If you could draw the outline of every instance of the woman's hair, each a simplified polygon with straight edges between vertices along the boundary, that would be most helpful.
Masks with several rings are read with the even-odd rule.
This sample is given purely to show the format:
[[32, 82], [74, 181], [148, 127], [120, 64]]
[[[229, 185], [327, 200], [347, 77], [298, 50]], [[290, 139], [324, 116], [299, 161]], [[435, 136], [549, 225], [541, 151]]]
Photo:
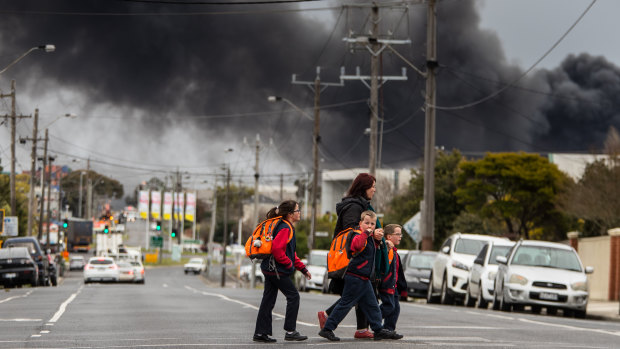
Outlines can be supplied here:
[[266, 217], [267, 218], [273, 218], [279, 216], [283, 216], [285, 219], [288, 214], [290, 214], [294, 213], [295, 209], [298, 204], [296, 201], [290, 200], [286, 200], [281, 203], [278, 207], [274, 207], [267, 212]]
[[367, 173], [360, 173], [354, 180], [351, 185], [347, 192], [346, 197], [352, 197], [361, 196], [367, 199], [366, 194], [366, 190], [370, 189], [376, 181], [375, 177]]
[[398, 224], [389, 224], [384, 228], [384, 232], [386, 236], [394, 234], [396, 228], [400, 228], [402, 232], [402, 226]]

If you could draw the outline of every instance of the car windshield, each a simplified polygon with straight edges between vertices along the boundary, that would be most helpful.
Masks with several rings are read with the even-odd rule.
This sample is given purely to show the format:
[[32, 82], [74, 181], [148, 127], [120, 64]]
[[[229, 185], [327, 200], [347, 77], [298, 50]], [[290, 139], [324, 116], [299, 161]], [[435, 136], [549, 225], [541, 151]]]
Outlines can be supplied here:
[[309, 262], [306, 264], [311, 265], [318, 266], [322, 266], [326, 267], [327, 265], [327, 256], [324, 254], [318, 254], [312, 253], [310, 256]]
[[456, 241], [456, 244], [454, 250], [457, 253], [472, 255], [477, 255], [483, 247], [487, 242], [487, 241], [462, 238], [461, 238]]
[[413, 268], [424, 269], [431, 269], [435, 258], [435, 255], [422, 254], [413, 254], [409, 260], [408, 263], [407, 267]]
[[491, 251], [491, 252], [488, 263], [490, 265], [496, 265], [499, 263], [495, 260], [497, 256], [506, 256], [511, 247], [508, 246], [494, 246]]
[[542, 267], [562, 269], [577, 271], [583, 271], [577, 255], [572, 250], [568, 250], [543, 246], [520, 246], [514, 254], [511, 265], [518, 265]]
[[189, 262], [189, 264], [202, 264], [202, 260], [200, 259], [191, 259]]
[[114, 260], [106, 259], [94, 259], [89, 261], [90, 264], [107, 265], [115, 263], [112, 261]]

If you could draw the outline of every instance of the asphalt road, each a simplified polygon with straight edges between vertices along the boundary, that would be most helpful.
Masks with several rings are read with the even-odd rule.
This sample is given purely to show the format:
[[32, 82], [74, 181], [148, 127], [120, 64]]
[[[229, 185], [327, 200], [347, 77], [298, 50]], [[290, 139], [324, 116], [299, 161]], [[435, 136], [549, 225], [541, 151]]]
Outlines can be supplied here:
[[[59, 287], [11, 289], [0, 293], [0, 348], [115, 348], [138, 347], [171, 348], [198, 347], [221, 348], [238, 348], [267, 346], [251, 340], [262, 291], [239, 288], [222, 288], [210, 286], [201, 276], [184, 275], [181, 267], [161, 267], [146, 270], [146, 285], [105, 283], [82, 284], [81, 272], [69, 272]], [[522, 313], [506, 313], [453, 306], [429, 305], [418, 303], [403, 303], [398, 329], [406, 337], [398, 341], [389, 341], [390, 346], [398, 348], [431, 347], [605, 348], [617, 347], [620, 342], [620, 322], [570, 318]], [[335, 300], [335, 296], [303, 292], [297, 330], [311, 338], [304, 342], [285, 342], [282, 328], [285, 302], [281, 295], [274, 310], [273, 329], [278, 342], [272, 345], [289, 347], [322, 346], [347, 348], [376, 347], [379, 342], [352, 339], [355, 321], [352, 311], [335, 332], [343, 341], [334, 344], [318, 336], [317, 311], [325, 308]]]

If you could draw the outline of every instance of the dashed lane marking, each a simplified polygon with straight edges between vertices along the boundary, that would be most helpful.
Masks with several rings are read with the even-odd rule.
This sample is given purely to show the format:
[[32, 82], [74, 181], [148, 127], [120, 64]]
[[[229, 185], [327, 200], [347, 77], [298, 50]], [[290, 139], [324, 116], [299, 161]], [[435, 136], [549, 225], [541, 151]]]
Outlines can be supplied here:
[[33, 319], [21, 318], [18, 318], [14, 319], [0, 319], [0, 322], [38, 322], [43, 320], [41, 319]]
[[55, 323], [64, 313], [66, 309], [67, 305], [71, 303], [81, 291], [85, 285], [81, 285], [76, 292], [71, 295], [67, 300], [61, 304], [58, 310], [50, 320], [48, 320], [48, 323]]
[[10, 297], [2, 300], [0, 300], [0, 303], [8, 302], [8, 301], [19, 298], [24, 298], [30, 295], [35, 290], [30, 290], [23, 295]]

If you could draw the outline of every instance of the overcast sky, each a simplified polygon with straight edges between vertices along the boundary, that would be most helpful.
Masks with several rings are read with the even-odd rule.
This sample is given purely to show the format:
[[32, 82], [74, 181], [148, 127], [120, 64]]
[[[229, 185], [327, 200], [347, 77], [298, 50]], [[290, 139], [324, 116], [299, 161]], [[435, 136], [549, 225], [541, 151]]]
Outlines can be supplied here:
[[[282, 95], [312, 114], [313, 95], [305, 85], [291, 85], [291, 74], [298, 74], [300, 80], [313, 81], [316, 65], [322, 66], [321, 81], [336, 82], [341, 65], [352, 75], [357, 65], [365, 75], [370, 71], [367, 51], [349, 51], [341, 39], [349, 33], [366, 33], [368, 10], [341, 10], [340, 5], [363, 2], [322, 1], [300, 4], [236, 6], [195, 6], [95, 0], [74, 1], [0, 0], [0, 70], [35, 44], [53, 43], [58, 47], [55, 53], [34, 52], [0, 76], [1, 93], [10, 93], [10, 79], [17, 80], [18, 113], [31, 114], [39, 107], [42, 127], [50, 123], [51, 152], [58, 155], [58, 163], [85, 169], [88, 157], [92, 168], [122, 181], [129, 193], [139, 182], [157, 176], [163, 179], [178, 169], [189, 172], [188, 187], [214, 183], [212, 174], [228, 161], [236, 180], [252, 184], [256, 133], [262, 137], [261, 170], [263, 183], [278, 185], [280, 172], [288, 185], [312, 168], [312, 123], [286, 105], [266, 102], [269, 95]], [[537, 68], [497, 97], [467, 109], [437, 111], [437, 144], [474, 154], [487, 151], [584, 152], [599, 150], [609, 126], [620, 127], [620, 81], [619, 21], [612, 17], [620, 13], [620, 1], [598, 0], [580, 23]], [[440, 0], [438, 7], [438, 106], [457, 106], [476, 101], [516, 80], [556, 42], [590, 4], [591, 0]], [[367, 167], [368, 89], [358, 81], [347, 81], [344, 87], [330, 87], [321, 94], [322, 168]], [[385, 121], [382, 166], [388, 168], [410, 167], [421, 160], [424, 145], [423, 80], [408, 68], [408, 82], [388, 82], [382, 92]], [[382, 32], [393, 31], [395, 39], [410, 38], [413, 43], [396, 48], [419, 67], [424, 67], [425, 41], [425, 5], [410, 3], [407, 13], [398, 9], [382, 10]], [[0, 127], [0, 154], [5, 171], [9, 170], [10, 134], [7, 122]], [[384, 75], [398, 75], [405, 64], [392, 54], [383, 55]], [[18, 172], [29, 169], [30, 146], [17, 145]], [[32, 122], [24, 119], [18, 123], [17, 136], [31, 137]], [[10, 112], [9, 99], [2, 100], [0, 114]], [[77, 113], [77, 119], [55, 119], [65, 113]]]

